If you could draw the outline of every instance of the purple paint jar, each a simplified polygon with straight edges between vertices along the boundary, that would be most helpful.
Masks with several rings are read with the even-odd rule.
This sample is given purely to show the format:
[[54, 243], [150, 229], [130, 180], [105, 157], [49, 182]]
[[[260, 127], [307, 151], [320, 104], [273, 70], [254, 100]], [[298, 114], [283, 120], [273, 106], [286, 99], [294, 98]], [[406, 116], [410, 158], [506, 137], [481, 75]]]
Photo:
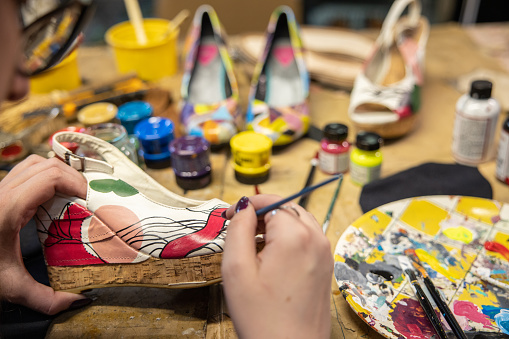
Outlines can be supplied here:
[[170, 144], [170, 149], [172, 161], [172, 165], [176, 176], [176, 183], [182, 188], [188, 190], [199, 189], [208, 185], [211, 181], [210, 149], [210, 145], [208, 141], [202, 137], [196, 136], [185, 136], [173, 140]]

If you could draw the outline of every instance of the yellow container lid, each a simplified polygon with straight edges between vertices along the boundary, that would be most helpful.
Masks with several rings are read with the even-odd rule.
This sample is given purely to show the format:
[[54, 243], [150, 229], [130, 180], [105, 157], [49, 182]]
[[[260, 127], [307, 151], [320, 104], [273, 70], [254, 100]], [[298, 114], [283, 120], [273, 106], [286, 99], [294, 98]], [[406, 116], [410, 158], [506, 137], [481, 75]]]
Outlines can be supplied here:
[[267, 173], [271, 166], [270, 161], [271, 151], [273, 143], [269, 137], [263, 134], [251, 131], [244, 131], [232, 137], [230, 141], [230, 144], [232, 152], [232, 163], [236, 172], [246, 175], [252, 176], [263, 175]]
[[78, 121], [88, 126], [96, 124], [105, 123], [113, 120], [116, 116], [118, 109], [116, 105], [109, 103], [103, 102], [99, 102], [88, 105], [83, 108], [78, 112], [77, 117]]

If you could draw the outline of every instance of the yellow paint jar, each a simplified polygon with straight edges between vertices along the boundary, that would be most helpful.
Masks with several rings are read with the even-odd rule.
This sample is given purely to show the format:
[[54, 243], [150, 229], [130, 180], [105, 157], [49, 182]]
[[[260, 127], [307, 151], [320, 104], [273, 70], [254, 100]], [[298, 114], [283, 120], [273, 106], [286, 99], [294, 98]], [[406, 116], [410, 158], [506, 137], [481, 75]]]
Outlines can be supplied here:
[[34, 94], [41, 94], [48, 93], [54, 90], [69, 90], [76, 89], [82, 85], [78, 67], [77, 54], [77, 49], [71, 53], [59, 63], [51, 68], [39, 74], [30, 77], [30, 92]]
[[172, 28], [170, 20], [151, 18], [143, 20], [143, 25], [147, 38], [147, 44], [141, 45], [138, 43], [134, 29], [130, 22], [126, 21], [113, 26], [107, 30], [105, 37], [106, 42], [113, 50], [115, 57], [117, 68], [120, 73], [127, 73], [135, 71], [141, 79], [149, 81], [158, 79], [175, 74], [178, 68], [178, 62], [177, 41], [180, 30]]
[[118, 109], [116, 105], [110, 103], [102, 102], [91, 104], [84, 107], [78, 112], [77, 117], [78, 121], [84, 125], [89, 126], [110, 122], [114, 120], [116, 116]]
[[232, 137], [230, 141], [232, 156], [232, 162], [235, 172], [235, 177], [239, 182], [247, 184], [259, 184], [265, 182], [269, 177], [271, 152], [273, 143], [270, 138], [263, 134], [250, 131], [244, 131]]

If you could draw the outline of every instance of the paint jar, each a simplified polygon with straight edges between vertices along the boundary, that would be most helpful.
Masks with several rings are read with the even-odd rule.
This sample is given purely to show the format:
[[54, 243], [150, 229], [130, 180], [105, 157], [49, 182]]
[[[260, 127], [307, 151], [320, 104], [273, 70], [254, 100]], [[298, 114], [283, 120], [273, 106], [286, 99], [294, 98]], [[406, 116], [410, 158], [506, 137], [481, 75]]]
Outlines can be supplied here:
[[380, 149], [383, 143], [383, 139], [378, 134], [371, 132], [360, 132], [357, 134], [355, 146], [350, 155], [350, 173], [352, 181], [357, 184], [363, 185], [380, 178], [382, 161], [383, 159], [382, 153]]
[[82, 83], [79, 71], [77, 56], [77, 49], [67, 56], [60, 62], [56, 65], [45, 71], [30, 77], [30, 94], [40, 94], [49, 93], [55, 90], [72, 90], [80, 87]]
[[77, 118], [79, 122], [86, 126], [91, 126], [97, 124], [102, 124], [112, 122], [114, 122], [118, 109], [117, 106], [111, 103], [101, 102], [90, 104], [80, 109], [77, 115]]
[[494, 142], [494, 138], [496, 130], [496, 126], [501, 108], [499, 102], [495, 99], [491, 97], [492, 87], [492, 82], [485, 80], [476, 80], [471, 83], [471, 89], [469, 93], [461, 96], [456, 104], [456, 112], [453, 132], [452, 151], [453, 156], [456, 162], [465, 165], [474, 166], [492, 159], [495, 151]]
[[177, 185], [182, 188], [188, 190], [199, 189], [208, 185], [211, 181], [210, 145], [207, 140], [199, 136], [185, 136], [173, 140], [170, 144], [170, 149], [173, 169], [175, 173]]
[[263, 134], [250, 131], [244, 131], [233, 136], [230, 141], [232, 156], [232, 163], [235, 173], [235, 178], [240, 182], [246, 184], [259, 184], [268, 180], [271, 165], [270, 162], [271, 152], [273, 143], [269, 137]]
[[119, 106], [116, 116], [120, 122], [126, 129], [128, 134], [130, 135], [134, 134], [134, 128], [139, 122], [152, 116], [153, 112], [153, 106], [147, 102], [143, 101], [132, 101], [126, 103]]
[[[118, 124], [110, 123], [104, 124], [97, 124], [89, 127], [84, 130], [83, 133], [88, 134], [108, 142], [117, 148], [121, 151], [132, 161], [136, 164], [138, 164], [138, 159], [136, 150], [135, 146], [128, 137], [128, 135], [125, 129], [122, 125]], [[95, 153], [93, 150], [87, 150], [86, 146], [85, 148], [80, 147], [80, 151], [85, 153], [84, 155], [90, 157], [94, 157], [86, 153]]]
[[0, 150], [0, 163], [14, 163], [21, 160], [28, 154], [28, 150], [20, 140], [19, 140], [1, 149]]
[[509, 117], [504, 121], [500, 135], [497, 154], [496, 167], [496, 178], [504, 183], [509, 184]]
[[349, 154], [350, 144], [346, 139], [348, 135], [348, 127], [342, 124], [336, 123], [326, 124], [324, 131], [324, 136], [320, 143], [321, 147], [319, 153], [319, 166], [322, 171], [328, 174], [336, 174], [348, 171], [349, 165]]
[[136, 72], [141, 79], [149, 81], [157, 80], [166, 76], [174, 75], [178, 69], [178, 48], [177, 43], [179, 32], [179, 28], [174, 28], [169, 20], [154, 18], [143, 19], [143, 25], [147, 39], [147, 44], [141, 45], [138, 43], [133, 25], [128, 21], [117, 24], [108, 29], [105, 35], [105, 39], [107, 43], [112, 49], [114, 53], [117, 68], [120, 73], [125, 73]]
[[170, 142], [174, 139], [174, 123], [169, 119], [161, 117], [151, 117], [140, 122], [134, 127], [134, 132], [140, 143], [140, 149], [139, 154], [149, 168], [153, 168], [157, 169], [171, 167], [171, 155], [169, 147]]

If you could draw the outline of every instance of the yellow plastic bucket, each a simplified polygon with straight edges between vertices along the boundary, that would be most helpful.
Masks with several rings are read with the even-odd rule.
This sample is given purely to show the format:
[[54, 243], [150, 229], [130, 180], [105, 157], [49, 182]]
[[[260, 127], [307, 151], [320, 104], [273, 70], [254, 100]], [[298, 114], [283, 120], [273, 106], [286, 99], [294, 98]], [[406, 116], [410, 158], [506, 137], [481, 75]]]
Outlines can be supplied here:
[[30, 77], [30, 92], [36, 94], [48, 93], [54, 90], [74, 90], [82, 85], [78, 67], [77, 56], [77, 50], [75, 50], [59, 63], [53, 67], [37, 75]]
[[171, 28], [171, 22], [167, 20], [151, 18], [152, 19], [144, 19], [143, 24], [147, 38], [147, 43], [141, 46], [137, 41], [134, 29], [130, 22], [123, 22], [113, 26], [106, 31], [105, 39], [109, 46], [113, 49], [118, 70], [121, 73], [127, 73], [135, 71], [141, 79], [149, 81], [158, 79], [175, 74], [177, 71], [178, 56], [177, 49], [177, 41], [179, 30]]

